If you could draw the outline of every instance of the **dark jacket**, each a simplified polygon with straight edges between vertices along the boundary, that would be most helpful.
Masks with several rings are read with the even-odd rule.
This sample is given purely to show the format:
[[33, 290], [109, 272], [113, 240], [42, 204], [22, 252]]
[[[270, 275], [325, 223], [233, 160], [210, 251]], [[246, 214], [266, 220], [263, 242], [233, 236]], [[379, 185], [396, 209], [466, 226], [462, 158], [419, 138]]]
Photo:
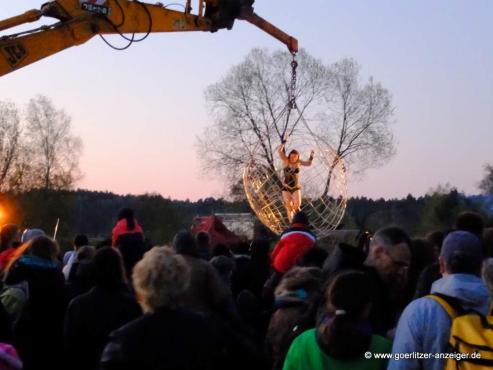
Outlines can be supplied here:
[[14, 338], [17, 349], [24, 363], [24, 370], [41, 369], [59, 369], [61, 365], [61, 356], [52, 356], [46, 354], [53, 354], [55, 349], [62, 348], [63, 326], [65, 307], [65, 292], [64, 277], [60, 269], [55, 263], [38, 257], [24, 256], [12, 267], [6, 278], [6, 285], [12, 285], [27, 281], [29, 289], [29, 298], [14, 328]]
[[420, 298], [430, 294], [432, 285], [435, 281], [440, 280], [442, 276], [440, 272], [440, 268], [438, 263], [434, 263], [423, 270], [419, 276], [417, 283], [414, 299]]
[[362, 269], [370, 283], [372, 294], [372, 304], [369, 318], [374, 334], [378, 334], [384, 337], [386, 337], [388, 331], [396, 327], [399, 314], [401, 309], [400, 305], [396, 305], [393, 301], [389, 293], [389, 287], [381, 279], [376, 270], [372, 267], [364, 266]]
[[111, 291], [98, 287], [94, 287], [88, 292], [72, 300], [68, 308], [65, 322], [64, 339], [66, 362], [73, 369], [88, 370], [97, 369], [102, 352], [108, 340], [110, 333], [138, 317], [142, 314], [140, 307], [133, 296], [129, 293], [125, 287]]
[[162, 310], [153, 314], [147, 314], [112, 333], [102, 356], [101, 365], [101, 370], [133, 370], [137, 369], [154, 370], [214, 370], [223, 368], [220, 361], [225, 351], [225, 344], [204, 318], [196, 314], [183, 310]]
[[307, 268], [297, 267], [289, 271], [283, 278], [275, 292], [275, 310], [271, 318], [268, 329], [266, 339], [266, 349], [272, 360], [272, 370], [282, 370], [285, 357], [293, 340], [305, 330], [315, 326], [316, 309], [318, 305], [319, 291], [321, 280], [321, 270], [317, 268]]
[[[337, 275], [344, 271], [353, 270], [361, 271], [366, 275], [372, 290], [372, 305], [369, 320], [371, 323], [374, 334], [386, 336], [388, 330], [393, 329], [397, 322], [401, 307], [394, 302], [391, 298], [388, 287], [378, 274], [375, 268], [363, 265], [366, 257], [362, 250], [345, 244], [341, 244], [335, 248], [326, 262], [323, 269], [325, 279], [324, 288], [326, 289]], [[322, 303], [319, 318], [324, 314], [325, 303]]]
[[129, 280], [131, 280], [131, 277], [134, 266], [141, 260], [145, 252], [145, 244], [143, 234], [139, 233], [126, 233], [128, 234], [123, 234], [117, 238], [117, 247], [120, 251], [123, 259], [126, 273]]
[[94, 285], [92, 266], [90, 262], [81, 262], [77, 261], [72, 264], [70, 271], [68, 279], [66, 283], [67, 292], [67, 296], [68, 302], [82, 294], [87, 293]]
[[13, 338], [10, 318], [6, 310], [1, 302], [0, 303], [0, 343], [12, 343]]

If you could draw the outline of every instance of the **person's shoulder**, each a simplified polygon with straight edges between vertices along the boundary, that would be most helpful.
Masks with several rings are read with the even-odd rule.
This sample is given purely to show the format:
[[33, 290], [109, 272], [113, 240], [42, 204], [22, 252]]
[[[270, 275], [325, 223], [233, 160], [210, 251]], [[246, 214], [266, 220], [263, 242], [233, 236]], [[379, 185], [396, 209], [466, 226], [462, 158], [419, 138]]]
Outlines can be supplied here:
[[298, 346], [302, 347], [309, 346], [316, 344], [316, 330], [317, 329], [313, 328], [305, 331], [300, 334], [294, 339], [293, 344], [294, 346]]
[[303, 226], [299, 226], [295, 225], [283, 231], [282, 235], [281, 233], [280, 241], [282, 241], [286, 239], [291, 239], [306, 238], [310, 239], [311, 242], [316, 242], [317, 238], [315, 234], [308, 228]]
[[441, 305], [429, 295], [426, 295], [426, 296], [416, 299], [410, 302], [406, 308], [413, 311], [418, 310], [439, 310], [441, 309]]
[[155, 318], [153, 314], [145, 314], [129, 322], [118, 329], [114, 331], [110, 334], [111, 338], [115, 339], [116, 338], [128, 338], [132, 337], [136, 333], [143, 332], [147, 332], [149, 328], [156, 327], [155, 322]]
[[118, 329], [118, 331], [125, 332], [130, 332], [137, 331], [142, 329], [151, 328], [158, 330], [163, 323], [167, 324], [171, 323], [175, 325], [180, 325], [184, 323], [191, 326], [197, 325], [198, 326], [207, 326], [207, 320], [200, 314], [184, 309], [173, 309], [171, 310], [163, 310], [152, 313], [147, 313]]
[[416, 326], [420, 326], [424, 323], [433, 321], [436, 322], [440, 319], [445, 319], [448, 315], [438, 302], [428, 296], [424, 296], [409, 303], [405, 308], [401, 316], [401, 321], [405, 320], [405, 321]]
[[214, 270], [214, 268], [210, 262], [194, 256], [184, 255], [183, 256], [188, 264], [196, 274], [198, 272], [207, 273], [213, 270]]
[[72, 299], [69, 304], [69, 308], [80, 307], [85, 305], [89, 303], [93, 300], [94, 293], [93, 289], [89, 290], [89, 291], [79, 295]]

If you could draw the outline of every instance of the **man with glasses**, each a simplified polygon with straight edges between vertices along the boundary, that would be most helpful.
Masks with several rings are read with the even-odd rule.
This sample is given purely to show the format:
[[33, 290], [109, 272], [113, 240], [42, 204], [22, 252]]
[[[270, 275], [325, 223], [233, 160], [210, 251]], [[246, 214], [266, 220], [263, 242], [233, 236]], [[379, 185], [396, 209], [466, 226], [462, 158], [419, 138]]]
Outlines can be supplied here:
[[388, 227], [378, 230], [370, 242], [369, 252], [364, 264], [363, 269], [371, 283], [373, 300], [370, 315], [370, 320], [373, 331], [379, 334], [386, 335], [395, 327], [400, 311], [399, 297], [402, 296], [407, 280], [408, 271], [411, 261], [411, 241], [408, 235], [401, 229], [397, 227]]
[[[393, 346], [393, 354], [410, 353], [421, 353], [442, 354], [447, 351], [452, 319], [443, 302], [455, 310], [467, 312], [474, 311], [484, 315], [488, 314], [489, 300], [488, 289], [481, 279], [480, 274], [483, 258], [481, 240], [472, 233], [465, 231], [454, 231], [445, 238], [439, 258], [439, 265], [442, 278], [434, 282], [431, 289], [432, 296], [426, 296], [413, 301], [405, 309], [399, 321]], [[408, 370], [415, 369], [438, 370], [444, 369], [445, 358], [412, 358], [399, 360], [391, 359], [389, 363], [389, 370]]]

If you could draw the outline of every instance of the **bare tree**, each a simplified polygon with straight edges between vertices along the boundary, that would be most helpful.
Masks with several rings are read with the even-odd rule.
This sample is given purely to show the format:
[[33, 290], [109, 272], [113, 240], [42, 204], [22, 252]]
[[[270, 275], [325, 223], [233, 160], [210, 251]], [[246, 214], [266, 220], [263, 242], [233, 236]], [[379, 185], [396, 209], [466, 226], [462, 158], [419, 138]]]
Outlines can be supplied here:
[[[238, 170], [244, 167], [253, 151], [260, 151], [263, 161], [274, 168], [275, 149], [284, 133], [292, 133], [303, 118], [314, 134], [330, 144], [337, 154], [331, 167], [335, 169], [343, 158], [349, 165], [350, 171], [362, 173], [366, 168], [380, 166], [395, 153], [391, 127], [393, 111], [391, 94], [372, 79], [361, 85], [358, 63], [351, 59], [344, 59], [328, 67], [304, 51], [298, 54], [299, 67], [296, 93], [297, 109], [294, 114], [285, 114], [289, 96], [291, 54], [284, 52], [276, 52], [254, 49], [241, 64], [233, 67], [221, 81], [208, 87], [206, 91], [206, 101], [212, 113], [213, 123], [198, 141], [199, 155], [208, 171], [213, 170], [225, 175], [232, 185], [238, 181]], [[324, 196], [328, 195], [332, 173], [330, 171], [326, 183]]]
[[484, 167], [486, 173], [484, 177], [479, 184], [479, 188], [483, 193], [488, 194], [493, 194], [493, 165], [486, 164]]
[[8, 190], [9, 186], [8, 187], [9, 178], [18, 156], [21, 132], [20, 115], [17, 107], [14, 103], [0, 101], [0, 189], [3, 191]]
[[[340, 160], [344, 160], [353, 173], [363, 173], [367, 168], [380, 166], [395, 154], [394, 140], [391, 127], [394, 111], [391, 94], [379, 83], [370, 78], [368, 82], [362, 85], [360, 79], [360, 67], [354, 60], [346, 58], [328, 67], [331, 83], [326, 92], [325, 100], [326, 108], [321, 116], [321, 123], [318, 129], [319, 134], [331, 144], [337, 154], [330, 169], [335, 168]], [[327, 182], [324, 195], [329, 191], [331, 176], [329, 176]]]
[[32, 188], [63, 189], [71, 188], [80, 177], [78, 164], [82, 148], [82, 141], [71, 133], [71, 119], [62, 109], [56, 109], [51, 100], [44, 96], [40, 95], [30, 100], [27, 108], [26, 141], [32, 155], [30, 159], [30, 169]]
[[[198, 151], [207, 171], [214, 170], [227, 177], [233, 183], [238, 182], [238, 172], [249, 159], [252, 152], [258, 150], [266, 163], [273, 167], [276, 147], [284, 133], [292, 133], [300, 119], [286, 113], [287, 104], [289, 97], [289, 88], [291, 81], [291, 54], [283, 52], [271, 53], [265, 50], [254, 49], [243, 62], [232, 68], [221, 81], [208, 87], [205, 94], [214, 122], [198, 141]], [[303, 112], [307, 111], [316, 101], [320, 100], [326, 87], [326, 70], [321, 62], [303, 51], [298, 55], [299, 69], [296, 95], [298, 108]]]

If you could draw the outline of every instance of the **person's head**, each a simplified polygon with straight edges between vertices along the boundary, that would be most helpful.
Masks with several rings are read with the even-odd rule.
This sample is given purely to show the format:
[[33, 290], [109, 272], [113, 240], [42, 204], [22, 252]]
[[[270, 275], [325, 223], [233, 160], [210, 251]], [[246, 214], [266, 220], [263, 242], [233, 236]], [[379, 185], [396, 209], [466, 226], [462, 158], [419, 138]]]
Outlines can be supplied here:
[[411, 267], [413, 271], [417, 272], [421, 272], [425, 268], [435, 262], [436, 262], [435, 257], [433, 246], [427, 239], [417, 238], [412, 240], [412, 249], [411, 247], [412, 260]]
[[90, 246], [86, 245], [81, 247], [77, 250], [77, 256], [76, 260], [79, 262], [90, 261], [94, 258], [96, 250], [93, 246]]
[[322, 273], [321, 269], [312, 267], [294, 267], [284, 274], [281, 280], [276, 288], [274, 293], [277, 298], [293, 294], [289, 292], [294, 292], [299, 299], [304, 300], [314, 298], [315, 293], [319, 292], [320, 287], [322, 280]]
[[409, 267], [411, 263], [411, 241], [408, 235], [401, 229], [397, 227], [387, 227], [377, 231], [371, 241], [369, 253], [367, 260], [367, 264], [374, 267], [383, 281], [397, 283], [397, 285], [401, 285], [405, 284]]
[[230, 284], [232, 274], [235, 267], [235, 261], [231, 258], [224, 256], [215, 256], [210, 261], [211, 265], [215, 268], [219, 275], [226, 284]]
[[197, 233], [196, 238], [196, 242], [199, 247], [209, 247], [210, 245], [210, 234], [204, 231], [201, 231]]
[[328, 252], [324, 249], [319, 247], [313, 247], [308, 250], [304, 255], [301, 260], [300, 265], [306, 267], [315, 267], [322, 268], [323, 265], [328, 256]]
[[308, 227], [310, 223], [309, 224], [309, 219], [306, 213], [302, 211], [298, 211], [293, 217], [292, 222], [291, 222], [294, 226], [294, 224], [298, 224], [303, 226]]
[[154, 247], [144, 255], [143, 259], [137, 263], [134, 268], [132, 277], [137, 298], [141, 306], [145, 312], [155, 312], [160, 309], [172, 309], [178, 306], [189, 285], [191, 276], [190, 267], [184, 258], [176, 253], [171, 249], [167, 247]]
[[456, 230], [461, 231], [465, 231], [469, 232], [473, 234], [479, 238], [482, 238], [482, 235], [484, 227], [484, 221], [481, 215], [477, 213], [473, 212], [462, 212], [457, 218], [455, 225]]
[[1, 227], [0, 234], [0, 250], [4, 250], [12, 247], [12, 244], [19, 241], [20, 239], [19, 231], [19, 227], [17, 225], [13, 224], [6, 224]]
[[173, 240], [173, 247], [176, 253], [183, 255], [187, 255], [197, 257], [198, 253], [196, 241], [192, 233], [186, 230], [182, 230], [176, 234]]
[[493, 258], [489, 258], [485, 260], [484, 261], [482, 267], [482, 278], [488, 289], [490, 297], [490, 299], [493, 299]]
[[293, 150], [290, 151], [288, 155], [288, 159], [291, 164], [297, 164], [299, 161], [299, 153], [298, 151], [293, 149]]
[[270, 248], [270, 244], [269, 240], [265, 239], [254, 239], [250, 244], [249, 252], [252, 257], [252, 259], [256, 258], [260, 258], [262, 259], [269, 256]]
[[118, 221], [125, 220], [126, 220], [128, 230], [133, 230], [135, 227], [135, 215], [133, 209], [127, 208], [123, 208], [119, 213], [118, 217]]
[[444, 275], [461, 273], [462, 274], [470, 274], [479, 276], [481, 270], [482, 258], [482, 244], [480, 239], [470, 232], [464, 231], [454, 231], [447, 235], [443, 243], [441, 253], [439, 258], [440, 272]]
[[59, 247], [56, 241], [55, 241], [49, 237], [45, 236], [40, 236], [29, 241], [30, 245], [27, 250], [27, 254], [48, 260], [52, 261], [56, 261], [59, 251]]
[[446, 233], [441, 231], [433, 231], [426, 235], [426, 240], [432, 245], [434, 256], [437, 260], [440, 253], [441, 249]]
[[236, 243], [232, 246], [232, 251], [233, 249], [234, 254], [241, 255], [249, 255], [250, 249], [250, 245], [247, 240], [243, 240]]
[[110, 290], [118, 289], [119, 288], [126, 283], [126, 276], [122, 258], [118, 249], [111, 247], [102, 247], [96, 251], [92, 260], [92, 269], [94, 281], [96, 285], [105, 289]]
[[34, 228], [35, 229], [25, 229], [23, 233], [22, 232], [21, 243], [26, 243], [32, 240], [37, 237], [46, 235], [44, 231], [43, 230]]
[[84, 246], [85, 246], [89, 245], [89, 241], [87, 236], [85, 235], [79, 234], [81, 235], [77, 235], [74, 239], [73, 245], [76, 250]]
[[219, 243], [220, 244], [215, 245], [212, 250], [212, 257], [221, 256], [232, 257], [232, 254], [230, 249], [227, 245]]
[[337, 359], [350, 359], [357, 358], [363, 354], [369, 347], [371, 339], [371, 328], [367, 321], [371, 308], [371, 288], [368, 280], [362, 272], [349, 271], [337, 275], [329, 286], [325, 293], [326, 297], [326, 302], [327, 316], [321, 323], [317, 331], [318, 340], [323, 346], [328, 355]]

